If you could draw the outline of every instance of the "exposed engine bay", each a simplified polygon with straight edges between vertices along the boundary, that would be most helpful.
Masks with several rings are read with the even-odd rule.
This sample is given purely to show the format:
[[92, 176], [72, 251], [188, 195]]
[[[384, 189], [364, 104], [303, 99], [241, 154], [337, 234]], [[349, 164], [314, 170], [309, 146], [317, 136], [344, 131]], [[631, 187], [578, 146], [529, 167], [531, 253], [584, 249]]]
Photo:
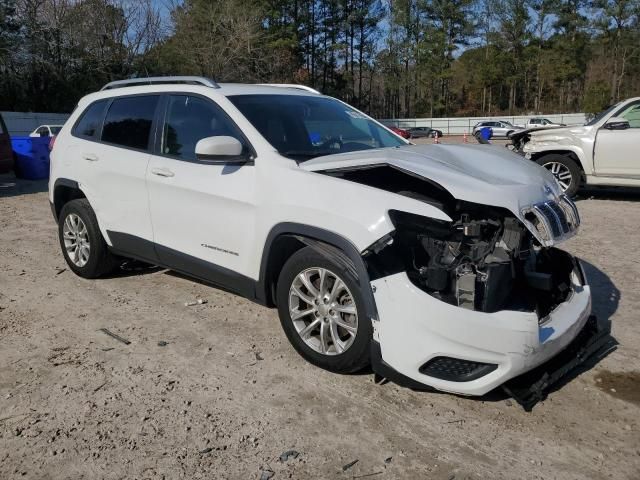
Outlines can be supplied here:
[[340, 171], [338, 176], [349, 180], [364, 183], [429, 203], [443, 210], [454, 221], [448, 222], [394, 210], [389, 212], [396, 229], [369, 247], [364, 255], [372, 280], [403, 271], [418, 288], [443, 301], [467, 309], [491, 313], [502, 310], [535, 311], [541, 319], [567, 298], [571, 288], [571, 274], [575, 267], [573, 258], [559, 249], [542, 247], [528, 229], [508, 210], [456, 200], [439, 186], [390, 167]]

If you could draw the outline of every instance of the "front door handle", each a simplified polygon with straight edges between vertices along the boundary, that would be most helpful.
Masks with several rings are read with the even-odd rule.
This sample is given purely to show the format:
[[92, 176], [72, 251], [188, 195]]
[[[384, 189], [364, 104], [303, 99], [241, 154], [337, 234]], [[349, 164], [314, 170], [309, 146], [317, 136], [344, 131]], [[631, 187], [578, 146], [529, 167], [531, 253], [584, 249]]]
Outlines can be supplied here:
[[151, 171], [152, 174], [163, 177], [173, 177], [175, 174], [171, 171], [165, 168], [152, 168]]
[[93, 162], [98, 160], [98, 156], [94, 154], [90, 153], [83, 153], [82, 156], [83, 159], [88, 161], [92, 161]]

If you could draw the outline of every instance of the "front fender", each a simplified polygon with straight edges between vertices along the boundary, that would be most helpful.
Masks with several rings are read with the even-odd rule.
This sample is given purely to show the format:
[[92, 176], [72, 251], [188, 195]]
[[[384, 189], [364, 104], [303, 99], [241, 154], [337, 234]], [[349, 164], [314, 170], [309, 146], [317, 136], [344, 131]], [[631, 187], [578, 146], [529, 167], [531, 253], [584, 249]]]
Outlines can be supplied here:
[[589, 135], [585, 134], [566, 136], [552, 136], [553, 131], [549, 131], [543, 138], [532, 137], [530, 141], [525, 144], [522, 151], [527, 158], [536, 159], [545, 154], [553, 153], [560, 154], [571, 154], [571, 157], [578, 162], [582, 169], [587, 174], [591, 174], [593, 169], [593, 141]]

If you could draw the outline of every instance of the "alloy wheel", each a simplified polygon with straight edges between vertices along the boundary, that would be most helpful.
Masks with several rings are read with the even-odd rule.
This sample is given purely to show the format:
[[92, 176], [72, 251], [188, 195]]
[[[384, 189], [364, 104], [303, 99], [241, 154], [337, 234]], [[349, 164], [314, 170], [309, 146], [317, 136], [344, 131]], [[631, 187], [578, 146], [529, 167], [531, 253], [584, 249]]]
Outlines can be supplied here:
[[295, 277], [289, 291], [289, 314], [296, 330], [307, 346], [319, 353], [325, 355], [338, 355], [346, 351], [354, 342], [358, 328], [358, 314], [354, 298], [343, 280], [328, 269], [317, 267], [304, 270]]
[[552, 173], [564, 191], [568, 189], [571, 183], [572, 177], [571, 172], [567, 166], [561, 163], [557, 162], [549, 162], [542, 165]]
[[78, 267], [84, 267], [88, 262], [90, 254], [90, 243], [87, 229], [85, 224], [81, 218], [75, 213], [70, 213], [65, 219], [63, 227], [63, 236], [65, 249], [71, 262]]

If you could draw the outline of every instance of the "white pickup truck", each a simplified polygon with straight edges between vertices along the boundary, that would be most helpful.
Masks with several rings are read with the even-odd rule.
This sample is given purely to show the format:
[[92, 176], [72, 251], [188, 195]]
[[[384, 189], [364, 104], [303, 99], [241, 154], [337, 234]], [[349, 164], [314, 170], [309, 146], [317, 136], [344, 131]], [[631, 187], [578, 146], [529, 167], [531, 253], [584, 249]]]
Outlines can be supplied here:
[[582, 185], [615, 186], [640, 186], [640, 97], [635, 97], [621, 102], [609, 108], [582, 126], [557, 127], [547, 127], [523, 130], [512, 134], [513, 149], [551, 171], [566, 194], [573, 196]]

